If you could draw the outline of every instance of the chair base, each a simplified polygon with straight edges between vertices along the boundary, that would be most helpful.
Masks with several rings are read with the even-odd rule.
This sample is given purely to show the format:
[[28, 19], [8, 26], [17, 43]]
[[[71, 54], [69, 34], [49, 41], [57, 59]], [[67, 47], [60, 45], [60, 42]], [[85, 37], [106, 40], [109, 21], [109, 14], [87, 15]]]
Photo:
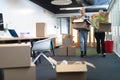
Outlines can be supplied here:
[[49, 61], [50, 63], [52, 66], [52, 68], [55, 68], [55, 65], [52, 63], [51, 63], [48, 58], [45, 54], [41, 52], [33, 61], [34, 64], [40, 57], [41, 56], [43, 56], [47, 61], [48, 59], [48, 63]]

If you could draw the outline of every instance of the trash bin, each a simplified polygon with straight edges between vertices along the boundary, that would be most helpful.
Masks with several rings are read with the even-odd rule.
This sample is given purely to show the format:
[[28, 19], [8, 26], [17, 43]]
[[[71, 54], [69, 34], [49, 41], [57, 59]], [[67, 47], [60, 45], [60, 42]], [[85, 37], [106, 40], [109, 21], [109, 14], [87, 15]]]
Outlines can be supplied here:
[[112, 53], [113, 51], [113, 41], [111, 40], [106, 40], [105, 43], [106, 53]]

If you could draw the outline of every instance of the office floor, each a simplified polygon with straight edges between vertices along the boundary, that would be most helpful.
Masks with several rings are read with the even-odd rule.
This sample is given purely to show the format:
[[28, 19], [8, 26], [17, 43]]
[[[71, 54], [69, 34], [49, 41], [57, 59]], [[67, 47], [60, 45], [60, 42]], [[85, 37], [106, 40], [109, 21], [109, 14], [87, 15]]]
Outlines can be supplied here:
[[[70, 57], [58, 57], [60, 56], [51, 57], [58, 61], [67, 60], [71, 60], [76, 61], [80, 60], [81, 61], [87, 61], [93, 63], [96, 67], [95, 69], [88, 66], [87, 79], [88, 80], [119, 80], [120, 78], [119, 73], [120, 75], [120, 59], [117, 55], [113, 53], [114, 54], [107, 54], [107, 56], [105, 58], [95, 54], [86, 56], [87, 57], [82, 58], [78, 56]], [[37, 80], [56, 80], [56, 73], [54, 69], [53, 70], [51, 66], [43, 57], [42, 59], [42, 63], [37, 65]]]
[[[96, 54], [91, 54], [89, 55], [88, 53], [88, 56], [82, 58], [77, 55], [77, 56], [66, 57], [64, 56], [50, 56], [53, 58], [58, 61], [66, 60], [79, 61], [77, 60], [82, 61], [87, 61], [93, 63], [96, 67], [95, 69], [90, 67], [91, 66], [87, 66], [88, 68], [87, 76], [87, 80], [119, 80], [120, 78], [120, 59], [116, 54], [112, 53], [111, 54], [107, 54], [107, 56], [105, 58], [100, 56]], [[56, 74], [55, 69], [53, 69], [49, 62], [43, 57], [41, 57], [41, 63], [38, 62], [37, 66], [36, 67], [36, 77], [37, 79], [35, 80], [56, 80]], [[2, 71], [0, 71], [0, 80], [4, 80], [1, 78], [3, 78]]]

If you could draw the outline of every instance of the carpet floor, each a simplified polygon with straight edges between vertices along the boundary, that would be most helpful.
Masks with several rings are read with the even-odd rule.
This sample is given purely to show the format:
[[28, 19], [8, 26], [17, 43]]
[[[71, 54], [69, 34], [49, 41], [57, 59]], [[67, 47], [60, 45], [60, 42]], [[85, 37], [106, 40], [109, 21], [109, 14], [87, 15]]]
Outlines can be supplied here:
[[[89, 66], [86, 67], [88, 68], [87, 75], [87, 80], [120, 80], [120, 58], [114, 53], [108, 53], [106, 57], [103, 57], [99, 55], [97, 55], [95, 49], [92, 50], [92, 49], [89, 50], [87, 56], [83, 57], [84, 58], [79, 57], [80, 52], [78, 48], [77, 55], [75, 56], [51, 56], [54, 59], [58, 61], [66, 60], [69, 61], [87, 61], [95, 65], [96, 67], [97, 68], [93, 68]], [[50, 63], [43, 57], [41, 57], [41, 63], [38, 62], [36, 66], [36, 80], [56, 80], [56, 73], [55, 69], [53, 69]], [[4, 80], [3, 77], [3, 71], [4, 70], [0, 69], [0, 80]], [[51, 55], [47, 55], [49, 56]]]
[[[111, 54], [107, 54], [107, 56], [105, 57], [100, 56], [96, 54], [90, 55], [87, 56], [82, 58], [78, 56], [64, 57], [57, 56], [53, 57], [51, 57], [58, 61], [66, 60], [69, 61], [87, 61], [94, 64], [96, 67], [97, 68], [93, 68], [89, 66], [87, 66], [88, 68], [87, 76], [87, 80], [120, 80], [120, 75], [119, 77], [120, 71], [120, 59], [116, 54], [112, 53]], [[56, 73], [54, 69], [53, 70], [51, 66], [46, 60], [42, 59], [42, 63], [37, 65], [37, 80], [56, 80]]]

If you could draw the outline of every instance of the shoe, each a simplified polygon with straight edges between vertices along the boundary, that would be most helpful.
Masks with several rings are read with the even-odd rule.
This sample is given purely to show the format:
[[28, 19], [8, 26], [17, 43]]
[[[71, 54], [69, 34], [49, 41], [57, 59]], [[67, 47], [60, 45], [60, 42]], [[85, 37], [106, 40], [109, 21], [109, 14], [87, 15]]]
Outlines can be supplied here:
[[87, 54], [84, 54], [84, 56], [87, 56]]
[[101, 53], [97, 53], [98, 56], [101, 56]]
[[102, 57], [106, 57], [106, 53], [104, 53], [103, 52]]
[[87, 52], [85, 50], [84, 52], [84, 56], [87, 56]]
[[80, 57], [83, 57], [85, 55], [81, 54]]
[[83, 51], [81, 51], [81, 53], [80, 57], [81, 57], [85, 56], [83, 55]]

